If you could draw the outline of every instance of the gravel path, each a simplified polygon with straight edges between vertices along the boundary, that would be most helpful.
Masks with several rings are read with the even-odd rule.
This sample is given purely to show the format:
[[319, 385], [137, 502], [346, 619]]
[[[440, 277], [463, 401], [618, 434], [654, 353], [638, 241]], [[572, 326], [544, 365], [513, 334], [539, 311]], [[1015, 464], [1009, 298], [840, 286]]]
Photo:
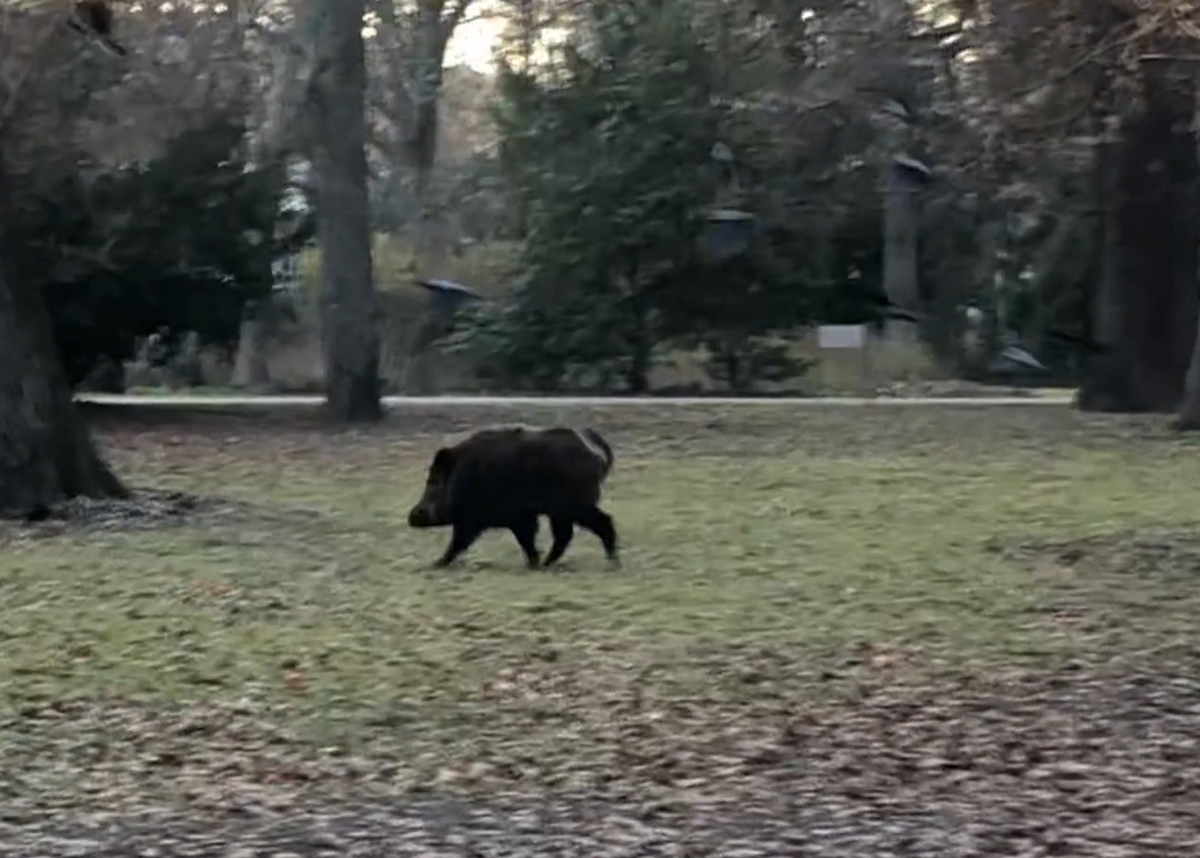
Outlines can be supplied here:
[[[1059, 392], [1039, 392], [1018, 396], [895, 396], [861, 397], [723, 397], [602, 396], [590, 397], [553, 396], [386, 396], [381, 399], [384, 407], [390, 409], [442, 407], [653, 407], [658, 408], [708, 406], [762, 407], [901, 406], [929, 407], [934, 406], [992, 407], [1003, 406], [1066, 406], [1072, 402], [1072, 395]], [[315, 407], [324, 404], [324, 397], [313, 395], [79, 394], [77, 400], [98, 405], [197, 408], [248, 408]]]

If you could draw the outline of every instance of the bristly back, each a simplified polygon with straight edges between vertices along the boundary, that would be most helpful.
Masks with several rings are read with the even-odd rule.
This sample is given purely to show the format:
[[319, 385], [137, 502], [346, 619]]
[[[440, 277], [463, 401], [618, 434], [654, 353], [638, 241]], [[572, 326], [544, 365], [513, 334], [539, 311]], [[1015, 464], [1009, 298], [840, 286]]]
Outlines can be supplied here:
[[476, 452], [490, 449], [505, 448], [531, 440], [556, 436], [561, 438], [572, 437], [604, 464], [605, 477], [614, 465], [615, 457], [612, 448], [599, 432], [592, 428], [574, 429], [564, 426], [538, 427], [521, 424], [503, 424], [478, 430], [454, 446], [455, 450]]

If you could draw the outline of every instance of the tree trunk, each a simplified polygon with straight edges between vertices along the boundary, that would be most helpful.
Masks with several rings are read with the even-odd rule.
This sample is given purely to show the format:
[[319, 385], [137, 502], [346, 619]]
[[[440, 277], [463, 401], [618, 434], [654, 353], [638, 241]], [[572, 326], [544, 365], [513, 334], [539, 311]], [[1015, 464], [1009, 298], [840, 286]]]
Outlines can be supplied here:
[[725, 347], [726, 349], [724, 361], [725, 365], [725, 370], [730, 391], [736, 394], [747, 392], [744, 389], [738, 350], [735, 342], [728, 342]]
[[[918, 193], [913, 184], [894, 163], [889, 163], [887, 170], [884, 222], [883, 287], [890, 303], [906, 311], [917, 312], [919, 303], [918, 272], [918, 240], [919, 206]], [[889, 319], [886, 326], [887, 339], [903, 342], [918, 342], [919, 334], [916, 323], [905, 320]]]
[[442, 4], [436, 2], [420, 9], [417, 22], [418, 68], [411, 82], [412, 108], [407, 143], [409, 162], [414, 174], [414, 194], [417, 211], [413, 223], [412, 235], [416, 254], [423, 267], [438, 264], [444, 260], [446, 248], [439, 232], [438, 215], [433, 204], [434, 174], [436, 163], [439, 121], [439, 105], [443, 84], [443, 68], [446, 40], [443, 35]]
[[630, 359], [625, 367], [628, 392], [633, 395], [642, 395], [649, 391], [649, 374], [654, 343], [650, 330], [650, 313], [646, 294], [642, 291], [646, 288], [640, 277], [640, 260], [636, 250], [628, 250], [628, 256], [625, 262], [625, 284], [628, 291], [626, 299], [629, 318], [627, 340]]
[[262, 390], [268, 386], [270, 379], [264, 352], [264, 344], [262, 334], [262, 321], [259, 317], [259, 308], [255, 307], [247, 307], [240, 328], [238, 343], [231, 382], [234, 387], [252, 390]]
[[321, 318], [327, 378], [327, 403], [332, 416], [343, 421], [365, 421], [381, 419], [379, 364], [380, 347], [377, 323], [382, 313], [373, 282], [370, 240], [365, 143], [365, 63], [361, 29], [365, 0], [325, 0], [325, 19], [321, 33], [319, 54], [323, 64], [315, 92], [318, 237], [322, 262]]
[[126, 497], [130, 493], [101, 460], [75, 410], [72, 392], [52, 335], [48, 312], [38, 287], [17, 281], [8, 251], [5, 224], [11, 223], [14, 211], [4, 163], [0, 157], [0, 514], [33, 517], [43, 515], [50, 505], [72, 497]]
[[1082, 409], [1124, 412], [1171, 412], [1179, 407], [1183, 398], [1185, 376], [1195, 341], [1200, 297], [1197, 292], [1198, 232], [1196, 185], [1199, 174], [1195, 136], [1189, 128], [1194, 110], [1193, 89], [1159, 73], [1146, 71], [1146, 110], [1123, 128], [1123, 142], [1101, 159], [1101, 201], [1106, 220], [1103, 267], [1096, 310], [1096, 338], [1100, 349], [1080, 390], [1079, 404]]
[[626, 378], [629, 395], [642, 395], [648, 392], [649, 386], [648, 372], [650, 367], [649, 350], [640, 338], [634, 343]]
[[449, 4], [444, 0], [417, 3], [414, 21], [402, 32], [396, 13], [396, 3], [388, 0], [376, 6], [387, 55], [390, 119], [398, 126], [403, 157], [412, 174], [409, 231], [418, 261], [423, 267], [443, 261], [446, 249], [439, 227], [441, 216], [434, 205], [435, 175], [439, 125], [439, 108], [444, 82], [444, 59], [448, 42], [472, 1], [462, 0]]
[[630, 395], [643, 395], [649, 391], [649, 374], [651, 369], [654, 339], [649, 328], [650, 322], [647, 311], [639, 310], [633, 317], [629, 338], [629, 359], [626, 369], [626, 381]]
[[1110, 412], [1124, 411], [1135, 398], [1132, 388], [1131, 367], [1126, 342], [1121, 329], [1124, 301], [1120, 280], [1120, 232], [1117, 227], [1121, 196], [1121, 141], [1106, 140], [1097, 147], [1096, 164], [1097, 203], [1100, 214], [1098, 229], [1099, 276], [1092, 298], [1092, 321], [1090, 337], [1096, 345], [1096, 352], [1088, 356], [1086, 372], [1078, 393], [1078, 405], [1083, 410]]
[[[1192, 349], [1185, 377], [1183, 397], [1175, 426], [1179, 431], [1200, 431], [1200, 312], [1197, 312], [1197, 328], [1193, 335]], [[1193, 128], [1197, 127], [1195, 122], [1200, 119], [1200, 99], [1194, 104]]]
[[1200, 331], [1194, 338], [1193, 348], [1185, 378], [1184, 394], [1175, 426], [1179, 431], [1195, 431], [1200, 430]]

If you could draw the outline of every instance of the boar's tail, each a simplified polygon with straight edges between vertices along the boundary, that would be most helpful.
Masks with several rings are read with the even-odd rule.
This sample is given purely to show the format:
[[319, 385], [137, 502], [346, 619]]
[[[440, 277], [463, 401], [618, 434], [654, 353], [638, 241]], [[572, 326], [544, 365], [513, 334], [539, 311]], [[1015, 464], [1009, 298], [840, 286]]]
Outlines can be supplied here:
[[615, 457], [612, 449], [606, 441], [595, 429], [585, 428], [579, 434], [582, 441], [603, 459], [605, 465], [604, 474], [606, 477], [613, 465]]

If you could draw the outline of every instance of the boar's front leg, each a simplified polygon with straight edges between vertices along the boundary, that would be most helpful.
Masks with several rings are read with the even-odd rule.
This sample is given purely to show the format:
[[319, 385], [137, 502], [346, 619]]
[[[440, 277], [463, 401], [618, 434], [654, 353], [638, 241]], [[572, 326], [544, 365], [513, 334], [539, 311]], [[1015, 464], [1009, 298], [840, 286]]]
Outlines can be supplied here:
[[536, 539], [538, 528], [538, 519], [536, 514], [522, 518], [510, 526], [511, 531], [518, 542], [525, 556], [528, 568], [535, 569], [540, 566], [540, 556], [536, 544]]
[[451, 540], [444, 554], [435, 564], [435, 568], [443, 568], [447, 566], [462, 553], [467, 550], [480, 535], [484, 529], [472, 524], [454, 523]]

